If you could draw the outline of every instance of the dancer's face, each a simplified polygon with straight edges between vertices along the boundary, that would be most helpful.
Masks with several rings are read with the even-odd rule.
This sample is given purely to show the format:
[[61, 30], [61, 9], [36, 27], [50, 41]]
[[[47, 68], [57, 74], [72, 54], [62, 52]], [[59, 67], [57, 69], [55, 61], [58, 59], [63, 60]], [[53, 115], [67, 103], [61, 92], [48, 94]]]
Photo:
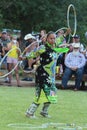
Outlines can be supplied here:
[[56, 35], [54, 34], [50, 34], [47, 38], [47, 42], [54, 47], [55, 43]]

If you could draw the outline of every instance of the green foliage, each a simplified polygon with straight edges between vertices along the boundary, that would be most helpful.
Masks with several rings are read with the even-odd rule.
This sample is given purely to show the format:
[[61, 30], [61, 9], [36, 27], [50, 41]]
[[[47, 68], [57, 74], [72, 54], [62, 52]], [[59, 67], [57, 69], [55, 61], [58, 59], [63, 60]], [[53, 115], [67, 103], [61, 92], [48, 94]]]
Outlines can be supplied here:
[[[87, 0], [82, 0], [84, 1], [78, 0], [68, 0], [70, 1], [64, 0], [27, 0], [11, 0], [2, 0], [4, 1], [0, 1], [0, 29], [3, 28], [20, 29], [25, 34], [29, 32], [35, 31], [38, 32], [42, 29], [46, 29], [48, 31], [52, 30], [55, 31], [62, 27], [67, 27], [67, 19], [66, 21], [67, 14], [67, 10], [69, 5], [72, 4], [74, 5], [76, 10], [77, 16], [77, 33], [81, 35], [81, 38], [83, 42], [87, 42], [86, 41], [84, 34], [87, 30], [87, 17], [86, 13], [87, 4]], [[74, 12], [70, 10], [70, 22], [71, 28], [73, 31], [74, 18], [73, 13]]]
[[2, 15], [1, 10], [0, 13], [0, 30], [3, 28], [4, 24], [3, 16]]

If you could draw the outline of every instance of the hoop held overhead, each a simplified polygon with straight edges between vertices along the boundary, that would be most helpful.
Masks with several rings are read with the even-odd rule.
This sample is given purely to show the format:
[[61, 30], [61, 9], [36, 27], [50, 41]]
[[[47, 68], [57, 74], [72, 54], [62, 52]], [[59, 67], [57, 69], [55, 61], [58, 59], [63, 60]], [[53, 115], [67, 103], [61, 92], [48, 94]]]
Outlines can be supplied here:
[[70, 10], [72, 7], [74, 14], [74, 31], [72, 35], [71, 33], [72, 38], [76, 33], [77, 25], [76, 12], [75, 8], [73, 4], [71, 4], [68, 6], [67, 15], [67, 25], [69, 29], [70, 27], [69, 15], [70, 17], [69, 13], [70, 15]]

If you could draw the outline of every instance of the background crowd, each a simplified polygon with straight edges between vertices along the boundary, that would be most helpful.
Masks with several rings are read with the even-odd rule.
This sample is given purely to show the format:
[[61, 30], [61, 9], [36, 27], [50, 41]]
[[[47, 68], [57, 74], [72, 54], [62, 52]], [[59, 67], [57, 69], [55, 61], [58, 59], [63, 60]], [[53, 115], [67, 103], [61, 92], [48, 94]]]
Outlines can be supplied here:
[[[87, 72], [87, 63], [86, 65], [87, 52], [86, 47], [81, 42], [81, 36], [77, 35], [77, 34], [73, 36], [69, 34], [71, 34], [71, 30], [69, 29], [68, 29], [65, 31], [61, 29], [56, 34], [56, 36], [55, 43], [58, 48], [61, 47], [61, 48], [68, 47], [69, 49], [68, 53], [62, 53], [58, 55], [57, 64], [56, 64], [60, 71], [56, 71], [57, 75], [62, 75], [62, 83], [61, 81], [62, 87], [63, 89], [68, 87], [67, 86], [68, 82], [72, 76], [73, 74], [75, 77], [75, 83], [74, 90], [79, 90], [81, 86], [83, 74]], [[42, 29], [38, 34], [31, 34], [33, 33], [26, 34], [21, 40], [21, 35], [10, 34], [6, 31], [2, 31], [1, 33], [0, 40], [0, 62], [1, 60], [9, 50], [13, 49], [6, 57], [3, 62], [2, 64], [4, 67], [4, 69], [7, 69], [9, 73], [15, 65], [16, 65], [19, 60], [20, 52], [17, 48], [19, 48], [23, 51], [22, 52], [24, 51], [24, 55], [26, 56], [33, 50], [37, 49], [39, 46], [44, 45], [45, 45], [46, 41], [47, 34], [46, 30]], [[34, 66], [39, 64], [39, 55], [37, 58], [25, 59], [26, 60], [22, 61], [23, 67], [24, 70], [30, 72], [36, 71], [35, 70]], [[20, 81], [18, 71], [18, 67], [20, 66], [17, 66], [15, 70], [16, 80], [17, 82], [17, 86], [20, 87]], [[9, 75], [5, 77], [5, 82], [9, 83], [10, 87], [12, 84], [12, 73], [9, 74]], [[33, 81], [32, 77], [26, 77], [23, 80]], [[71, 36], [69, 40], [67, 40], [69, 35]], [[32, 46], [32, 43], [34, 43], [34, 46]]]

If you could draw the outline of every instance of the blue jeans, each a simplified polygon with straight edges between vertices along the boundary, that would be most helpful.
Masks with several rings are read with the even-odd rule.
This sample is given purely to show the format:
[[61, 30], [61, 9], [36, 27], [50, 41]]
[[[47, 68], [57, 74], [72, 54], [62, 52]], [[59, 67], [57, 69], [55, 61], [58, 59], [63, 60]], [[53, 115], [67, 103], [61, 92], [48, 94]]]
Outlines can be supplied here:
[[70, 68], [66, 67], [64, 73], [63, 77], [62, 78], [62, 86], [65, 88], [67, 88], [67, 84], [69, 80], [74, 73], [75, 77], [75, 88], [80, 89], [80, 84], [82, 80], [84, 68], [85, 67], [79, 68], [75, 71], [71, 70]]

